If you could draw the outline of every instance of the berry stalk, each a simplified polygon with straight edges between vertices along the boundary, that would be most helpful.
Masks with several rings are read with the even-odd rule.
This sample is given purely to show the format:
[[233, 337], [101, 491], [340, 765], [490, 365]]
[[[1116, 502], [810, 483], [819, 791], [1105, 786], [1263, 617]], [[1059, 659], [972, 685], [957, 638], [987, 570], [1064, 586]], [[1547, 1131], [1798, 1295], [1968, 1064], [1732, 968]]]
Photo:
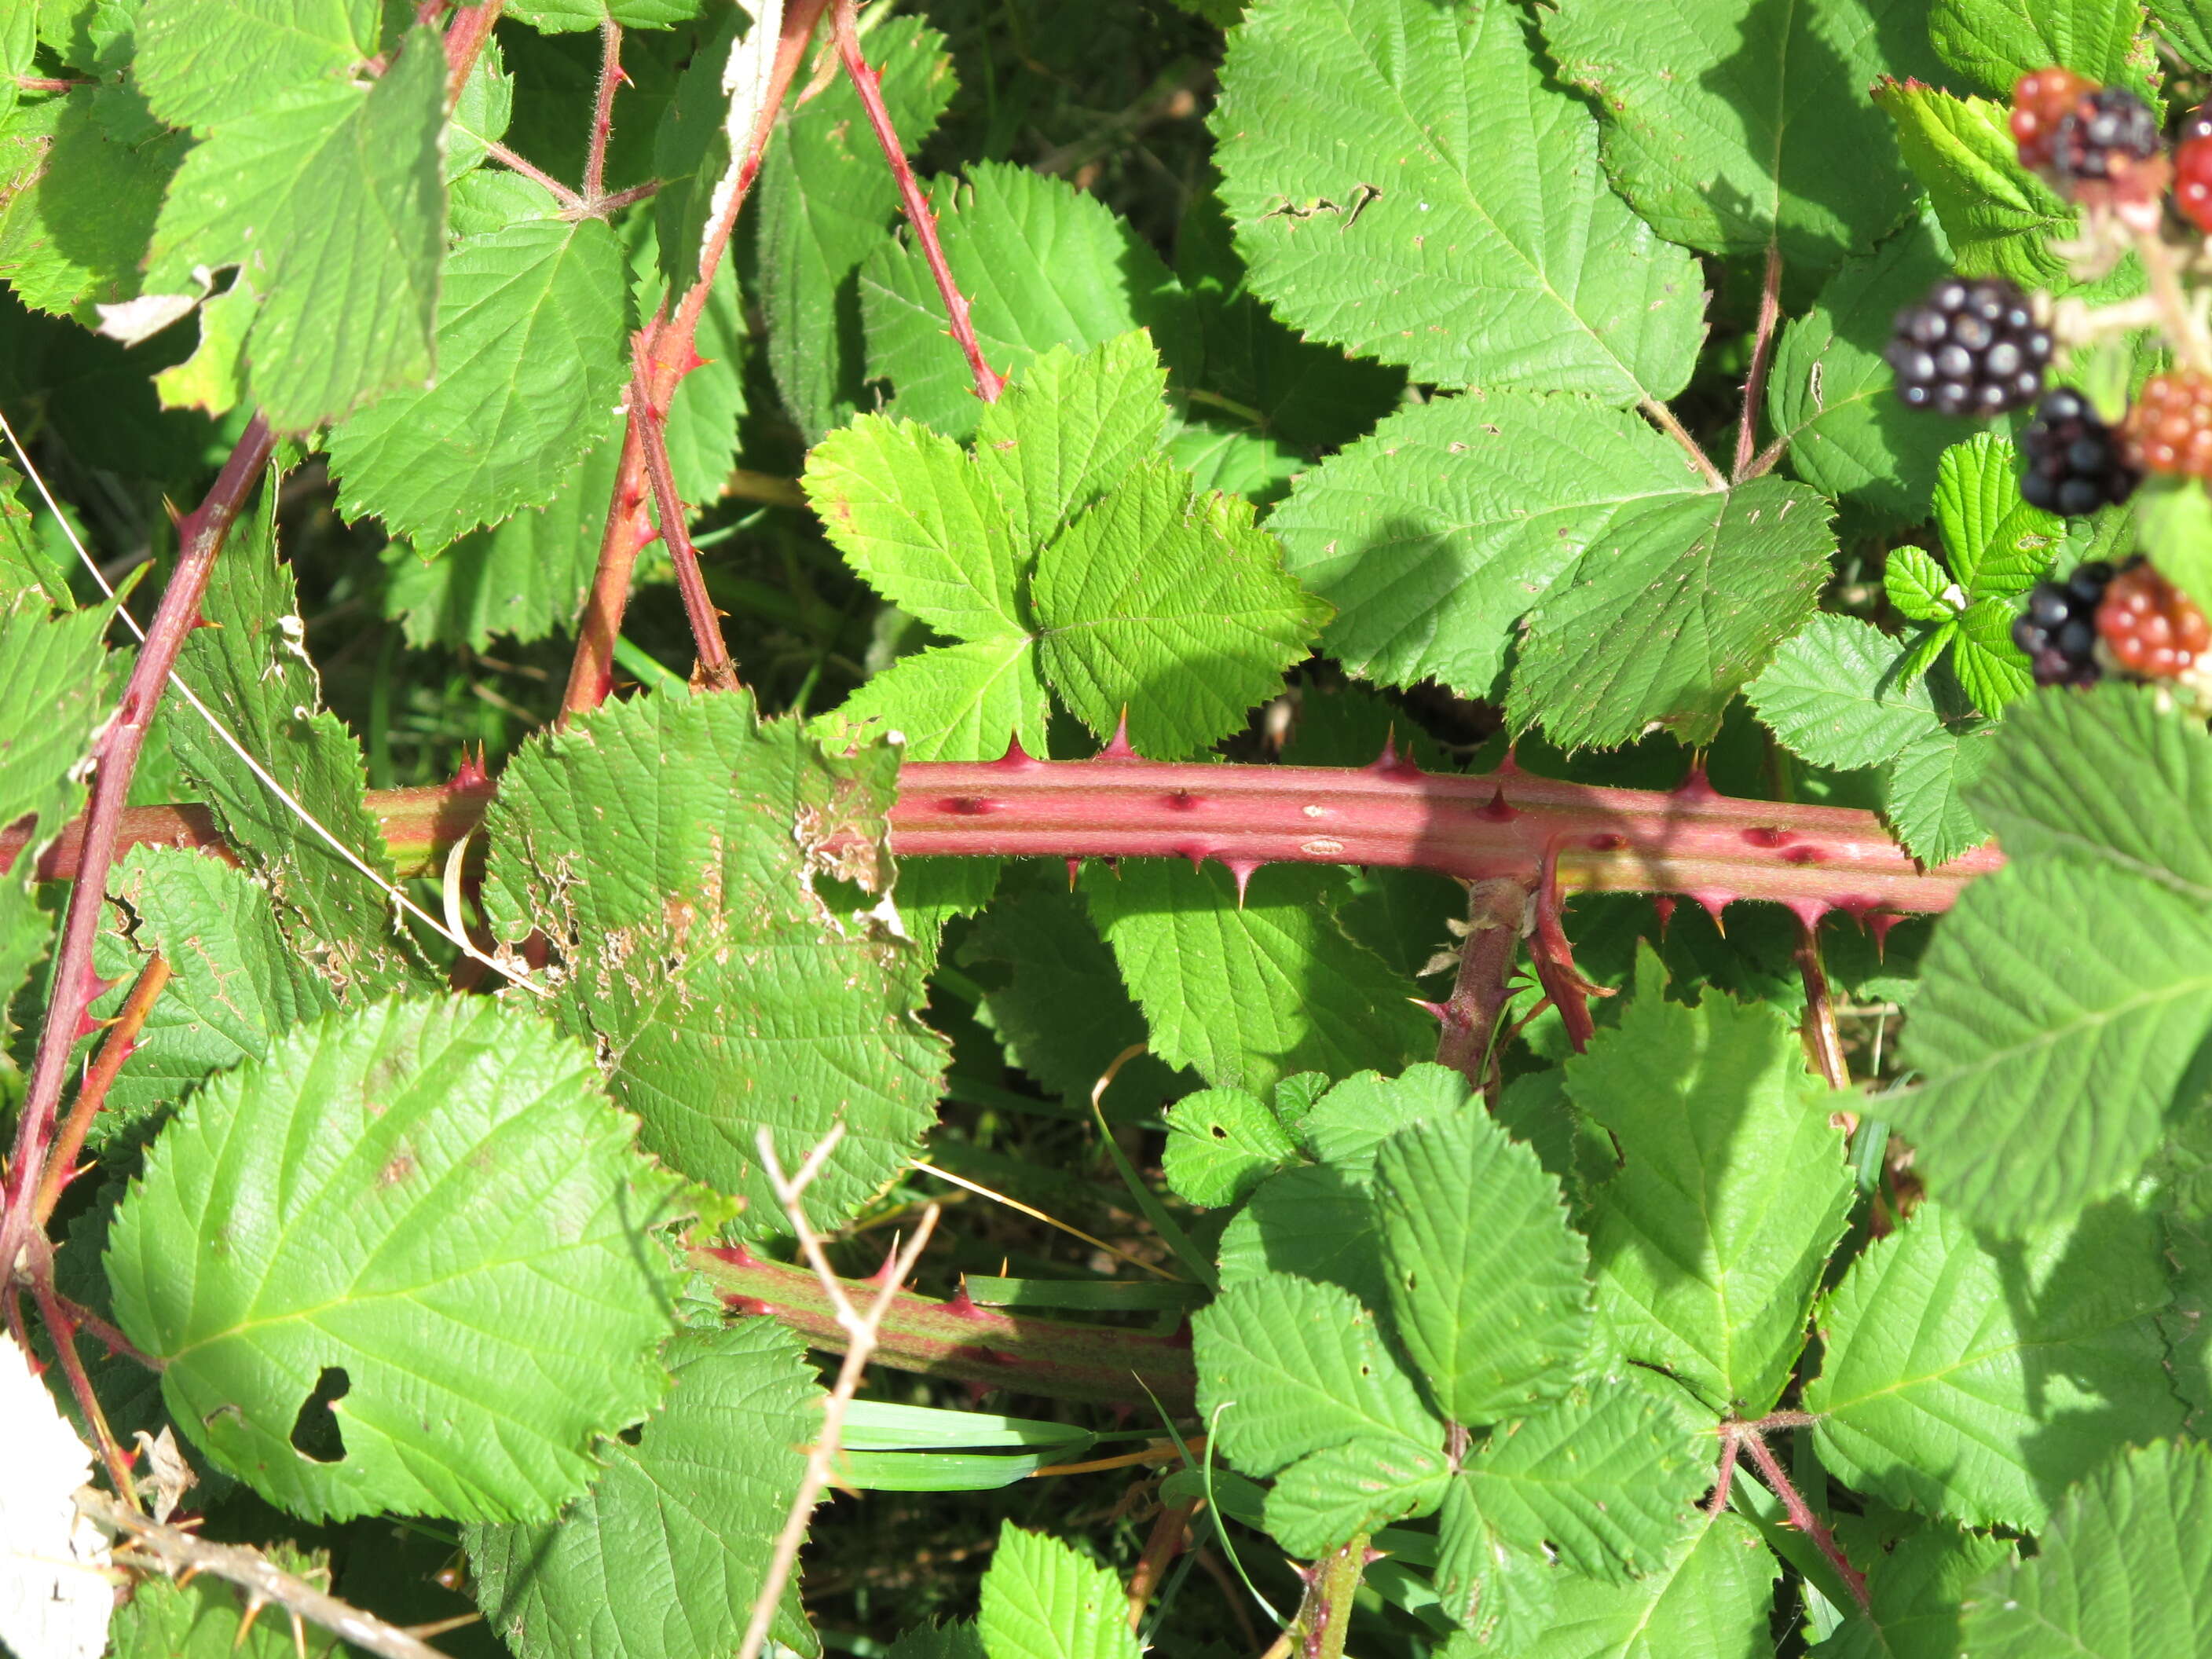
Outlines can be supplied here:
[[[1472, 882], [1508, 877], [1535, 888], [1552, 855], [1565, 891], [1683, 893], [1715, 911], [1741, 898], [1781, 902], [1808, 922], [1835, 908], [1872, 917], [1947, 910], [1969, 880], [2003, 863], [1994, 846], [1976, 849], [1934, 871], [1922, 871], [1869, 811], [1723, 796], [1699, 775], [1672, 792], [1604, 788], [1534, 776], [1510, 764], [1482, 775], [1430, 775], [1391, 752], [1364, 769], [1148, 762], [1112, 749], [1089, 762], [1042, 761], [1014, 750], [996, 763], [908, 763], [890, 817], [891, 849], [900, 856], [1170, 857], [1220, 861], [1243, 883], [1263, 864], [1292, 862], [1424, 868]], [[402, 873], [428, 873], [482, 817], [492, 784], [372, 793], [368, 798]], [[125, 814], [123, 841], [219, 848], [222, 841], [204, 809], [172, 805]], [[40, 860], [41, 878], [71, 878], [76, 874], [81, 826], [72, 823]], [[0, 870], [10, 864], [24, 837], [0, 830]]]

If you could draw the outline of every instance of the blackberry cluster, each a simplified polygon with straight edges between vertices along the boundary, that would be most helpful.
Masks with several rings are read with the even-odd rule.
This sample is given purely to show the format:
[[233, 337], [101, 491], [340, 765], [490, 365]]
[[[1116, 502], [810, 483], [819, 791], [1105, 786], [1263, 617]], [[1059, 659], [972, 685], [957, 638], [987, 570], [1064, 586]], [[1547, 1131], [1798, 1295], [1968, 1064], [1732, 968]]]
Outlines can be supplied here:
[[2031, 592], [2025, 613], [2014, 621], [2013, 641], [2029, 657], [2033, 680], [2038, 686], [2094, 684], [2102, 675], [2094, 653], [2098, 640], [2097, 613], [2115, 574], [2110, 563], [2097, 562], [2080, 565], [2063, 583], [2042, 581]]
[[2178, 370], [2150, 377], [2130, 407], [2122, 425], [2123, 451], [2126, 464], [2140, 471], [2192, 475], [2212, 481], [2212, 378], [2195, 371]]
[[1939, 282], [1922, 303], [1899, 313], [1886, 358], [1894, 372], [1899, 396], [1911, 408], [1929, 408], [1946, 415], [1997, 415], [2027, 406], [2039, 395], [2052, 350], [2051, 335], [2038, 323], [2027, 298], [2015, 284], [2002, 279], [1952, 280]]
[[2020, 77], [2013, 89], [2009, 125], [2021, 166], [2032, 170], [2043, 170], [2053, 166], [2058, 127], [2083, 94], [2097, 90], [2094, 84], [2064, 70], [2053, 67], [2038, 70]]
[[2120, 179], [2160, 153], [2161, 141], [2159, 118], [2139, 96], [2121, 88], [2105, 88], [2081, 94], [2057, 125], [2052, 137], [2051, 170], [2069, 181]]
[[2152, 679], [2168, 678], [2188, 672], [2212, 643], [2212, 629], [2200, 608], [2138, 556], [2112, 578], [2096, 611], [2096, 627], [2112, 658], [2130, 672]]
[[2081, 516], [2127, 499], [2139, 481], [2139, 474], [2124, 459], [2115, 436], [2078, 390], [2060, 386], [2044, 398], [2035, 418], [2021, 434], [2021, 445], [2027, 468], [2021, 486], [2023, 497], [2033, 505], [2066, 517]]

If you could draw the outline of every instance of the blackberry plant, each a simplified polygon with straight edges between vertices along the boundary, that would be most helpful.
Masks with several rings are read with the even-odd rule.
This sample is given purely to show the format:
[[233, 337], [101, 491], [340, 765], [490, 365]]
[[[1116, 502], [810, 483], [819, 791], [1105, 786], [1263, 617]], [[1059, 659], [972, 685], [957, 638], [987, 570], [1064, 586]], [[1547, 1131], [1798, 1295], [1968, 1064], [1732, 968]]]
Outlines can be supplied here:
[[1563, 0], [44, 0], [0, 12], [0, 1650], [24, 1659], [353, 1651], [548, 1659], [1824, 1659], [2203, 1653], [2212, 1622], [2212, 1188], [2205, 1182], [2212, 988], [2212, 383], [2203, 9], [2193, 4]]

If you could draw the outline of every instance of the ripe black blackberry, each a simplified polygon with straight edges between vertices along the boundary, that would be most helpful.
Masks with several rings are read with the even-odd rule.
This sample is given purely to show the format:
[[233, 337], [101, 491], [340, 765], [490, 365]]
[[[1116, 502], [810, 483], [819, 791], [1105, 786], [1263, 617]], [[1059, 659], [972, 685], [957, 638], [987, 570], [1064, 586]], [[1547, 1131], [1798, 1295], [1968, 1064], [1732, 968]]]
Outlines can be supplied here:
[[1997, 415], [2024, 407], [2039, 396], [2052, 350], [2051, 335], [2038, 324], [2027, 295], [2012, 282], [1993, 277], [1971, 281], [1949, 277], [1934, 286], [1922, 303], [1899, 312], [1885, 357], [1894, 372], [1898, 395], [1911, 408], [1929, 408], [1946, 415]]
[[2159, 154], [2161, 141], [2159, 118], [2140, 97], [2124, 88], [2108, 87], [2081, 94], [2052, 133], [2051, 167], [2060, 176], [2071, 181], [2120, 179]]
[[2125, 501], [2137, 485], [2140, 475], [2123, 459], [2114, 434], [2076, 389], [2060, 386], [2045, 396], [2020, 441], [2026, 466], [2021, 486], [2023, 497], [2032, 505], [2068, 517], [2086, 515], [2106, 505]]
[[2098, 639], [2097, 612], [2114, 574], [2113, 568], [2102, 561], [2079, 565], [2064, 582], [2041, 582], [2032, 590], [2025, 613], [2014, 621], [2013, 641], [2029, 658], [2034, 683], [2039, 686], [2093, 684], [2102, 676], [2095, 653]]

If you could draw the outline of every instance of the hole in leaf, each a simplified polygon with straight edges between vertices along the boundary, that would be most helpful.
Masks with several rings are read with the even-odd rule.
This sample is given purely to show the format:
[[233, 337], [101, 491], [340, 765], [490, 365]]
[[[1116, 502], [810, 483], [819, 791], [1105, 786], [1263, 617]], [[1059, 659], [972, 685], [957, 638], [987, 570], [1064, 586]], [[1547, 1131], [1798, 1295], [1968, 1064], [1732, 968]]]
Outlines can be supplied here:
[[342, 1367], [326, 1366], [322, 1370], [314, 1390], [301, 1407], [289, 1437], [290, 1443], [303, 1457], [323, 1463], [342, 1462], [347, 1455], [339, 1423], [331, 1404], [346, 1395], [351, 1384], [348, 1374]]
[[643, 1426], [642, 1422], [629, 1425], [619, 1431], [617, 1437], [626, 1445], [635, 1446], [641, 1442]]

